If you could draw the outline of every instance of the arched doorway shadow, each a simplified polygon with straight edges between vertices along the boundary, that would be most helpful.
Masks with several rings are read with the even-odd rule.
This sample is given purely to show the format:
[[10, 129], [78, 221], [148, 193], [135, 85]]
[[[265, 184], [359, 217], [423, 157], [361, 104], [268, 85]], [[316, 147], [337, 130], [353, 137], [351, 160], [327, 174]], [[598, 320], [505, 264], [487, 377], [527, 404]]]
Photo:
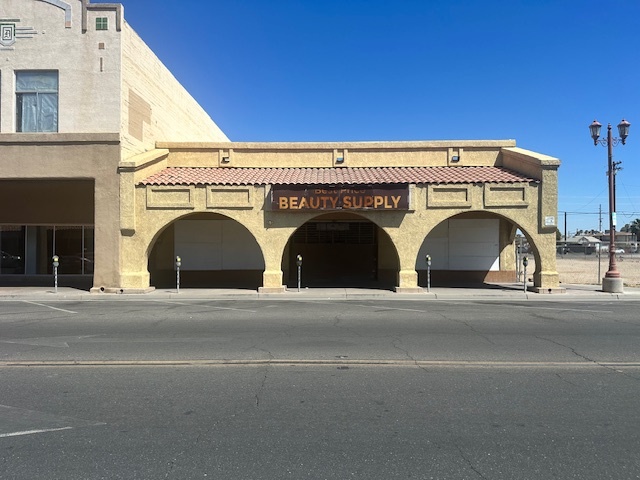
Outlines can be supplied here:
[[298, 273], [296, 262], [297, 255], [302, 255], [301, 280], [301, 287], [319, 288], [340, 287], [381, 289], [393, 290], [396, 286], [399, 263], [396, 248], [387, 233], [375, 223], [360, 215], [351, 213], [333, 213], [315, 217], [304, 224], [293, 233], [285, 249], [282, 262], [282, 269], [285, 284], [289, 287], [297, 287]]
[[223, 215], [214, 213], [196, 213], [179, 218], [168, 225], [158, 234], [150, 250], [148, 261], [150, 284], [158, 288], [176, 287], [176, 271], [175, 260], [176, 256], [181, 256], [180, 285], [185, 288], [229, 288], [256, 289], [262, 285], [262, 276], [264, 269], [264, 260], [262, 252], [253, 235], [242, 225], [236, 221]]

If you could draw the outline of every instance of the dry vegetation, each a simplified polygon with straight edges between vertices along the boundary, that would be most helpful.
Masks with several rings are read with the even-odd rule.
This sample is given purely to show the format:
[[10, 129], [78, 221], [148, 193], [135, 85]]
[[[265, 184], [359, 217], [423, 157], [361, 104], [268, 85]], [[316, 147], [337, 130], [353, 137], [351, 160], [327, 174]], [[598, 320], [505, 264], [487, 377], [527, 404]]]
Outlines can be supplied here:
[[[608, 269], [608, 256], [603, 254], [600, 260], [600, 275], [598, 275], [598, 257], [595, 255], [588, 255], [572, 253], [566, 255], [557, 257], [557, 269], [561, 283], [574, 284], [601, 284], [601, 279], [605, 274]], [[617, 257], [617, 266], [622, 276], [625, 285], [632, 287], [640, 287], [640, 255], [623, 254]], [[528, 268], [530, 271], [531, 263]]]

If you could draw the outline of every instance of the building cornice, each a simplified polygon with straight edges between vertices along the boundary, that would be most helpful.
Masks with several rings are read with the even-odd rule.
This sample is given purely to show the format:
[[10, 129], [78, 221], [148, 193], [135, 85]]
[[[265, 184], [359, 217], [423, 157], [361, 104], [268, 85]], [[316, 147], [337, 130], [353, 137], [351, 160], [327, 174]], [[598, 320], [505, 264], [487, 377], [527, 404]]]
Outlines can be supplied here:
[[561, 161], [557, 158], [531, 151], [515, 147], [503, 148], [504, 154], [517, 158], [519, 162], [529, 163], [542, 166], [543, 167], [560, 167]]
[[32, 145], [57, 145], [80, 144], [111, 144], [116, 145], [120, 143], [120, 133], [4, 133], [0, 135], [0, 146], [9, 145], [21, 145], [25, 146]]
[[329, 150], [338, 149], [361, 150], [422, 150], [454, 148], [476, 149], [498, 149], [516, 146], [515, 140], [463, 140], [453, 141], [445, 140], [443, 141], [382, 141], [360, 142], [157, 142], [156, 148], [176, 150], [191, 149], [199, 150], [218, 149], [251, 150]]

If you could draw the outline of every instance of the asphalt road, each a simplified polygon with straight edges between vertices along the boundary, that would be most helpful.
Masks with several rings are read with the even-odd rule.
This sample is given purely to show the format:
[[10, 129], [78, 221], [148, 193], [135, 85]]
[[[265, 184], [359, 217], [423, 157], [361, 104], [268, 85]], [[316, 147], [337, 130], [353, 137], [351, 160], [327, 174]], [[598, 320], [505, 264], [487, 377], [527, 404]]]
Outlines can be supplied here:
[[636, 302], [430, 302], [403, 301], [303, 302], [258, 300], [244, 301], [165, 301], [3, 302], [0, 311], [0, 479], [179, 479], [202, 478], [229, 479], [629, 479], [640, 478], [640, 321]]

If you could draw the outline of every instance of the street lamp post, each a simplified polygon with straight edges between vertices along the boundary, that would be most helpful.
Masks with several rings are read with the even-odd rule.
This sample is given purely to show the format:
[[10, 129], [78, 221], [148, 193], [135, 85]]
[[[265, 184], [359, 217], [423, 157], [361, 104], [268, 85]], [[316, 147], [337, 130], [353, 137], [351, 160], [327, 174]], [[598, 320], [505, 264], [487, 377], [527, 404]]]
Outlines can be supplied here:
[[617, 293], [623, 293], [623, 281], [617, 267], [615, 255], [615, 231], [616, 225], [615, 176], [617, 168], [620, 162], [613, 162], [613, 147], [621, 143], [624, 145], [629, 132], [630, 123], [623, 119], [618, 126], [619, 138], [612, 137], [612, 129], [611, 124], [608, 124], [607, 131], [607, 138], [599, 140], [601, 127], [602, 125], [595, 120], [589, 127], [591, 136], [595, 145], [599, 144], [608, 148], [608, 169], [607, 173], [608, 177], [609, 197], [609, 234], [610, 238], [609, 247], [609, 265], [608, 270], [602, 280], [602, 289], [604, 292]]

